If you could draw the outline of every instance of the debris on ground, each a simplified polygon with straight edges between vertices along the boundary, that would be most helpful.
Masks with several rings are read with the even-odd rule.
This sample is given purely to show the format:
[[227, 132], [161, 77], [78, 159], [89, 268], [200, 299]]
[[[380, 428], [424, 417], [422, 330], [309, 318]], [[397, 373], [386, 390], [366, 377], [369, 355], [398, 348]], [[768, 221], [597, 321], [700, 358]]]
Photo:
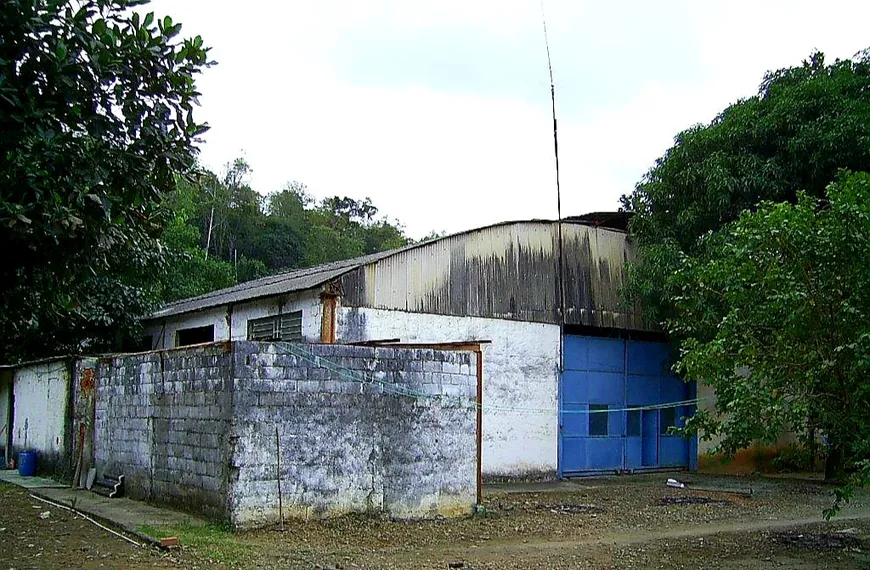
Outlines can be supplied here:
[[861, 549], [865, 547], [864, 541], [854, 535], [840, 532], [832, 533], [809, 533], [787, 532], [771, 533], [771, 537], [776, 543], [816, 550]]
[[712, 504], [725, 505], [730, 503], [723, 499], [717, 499], [700, 496], [681, 496], [679, 497], [665, 497], [661, 499], [661, 504], [666, 505], [699, 505]]
[[170, 537], [165, 537], [158, 540], [160, 547], [165, 549], [176, 548], [179, 546], [179, 538], [175, 536]]
[[540, 504], [537, 508], [548, 510], [554, 514], [600, 514], [605, 512], [605, 509], [596, 505], [590, 504]]
[[71, 559], [82, 570], [125, 568], [136, 570], [253, 570], [260, 567], [287, 570], [443, 570], [453, 568], [464, 570], [577, 569], [686, 570], [719, 567], [735, 570], [768, 570], [772, 568], [836, 568], [840, 570], [867, 570], [870, 566], [870, 493], [860, 489], [843, 514], [851, 518], [808, 524], [801, 522], [818, 519], [831, 497], [805, 494], [800, 483], [779, 479], [752, 479], [751, 484], [761, 492], [754, 498], [697, 489], [701, 486], [717, 488], [746, 486], [747, 478], [694, 475], [684, 490], [664, 486], [661, 474], [644, 476], [602, 478], [588, 484], [552, 484], [545, 490], [484, 491], [485, 506], [479, 513], [499, 512], [499, 516], [471, 516], [452, 519], [397, 521], [384, 517], [352, 515], [314, 521], [287, 520], [285, 533], [275, 533], [269, 528], [251, 532], [210, 531], [202, 534], [171, 528], [153, 530], [151, 537], [178, 537], [185, 547], [176, 549], [138, 548], [106, 532], [98, 531], [76, 514], [52, 508], [50, 520], [37, 519], [45, 505], [32, 509], [26, 491], [0, 484], [0, 543], [0, 570], [11, 567], [44, 570], [67, 567]]

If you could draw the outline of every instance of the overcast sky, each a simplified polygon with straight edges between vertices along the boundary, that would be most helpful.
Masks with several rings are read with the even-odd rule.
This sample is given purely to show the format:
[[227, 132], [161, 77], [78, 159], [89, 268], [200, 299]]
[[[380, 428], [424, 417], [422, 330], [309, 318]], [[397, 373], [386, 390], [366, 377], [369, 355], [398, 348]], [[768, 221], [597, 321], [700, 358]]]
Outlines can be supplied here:
[[[239, 155], [253, 166], [252, 187], [265, 194], [294, 179], [306, 184], [314, 196], [343, 195], [372, 199], [383, 215], [402, 221], [413, 238], [433, 230], [453, 232], [511, 219], [555, 218], [556, 206], [548, 76], [539, 0], [284, 0], [155, 0], [149, 8], [183, 23], [183, 35], [202, 35], [218, 65], [204, 72], [199, 83], [203, 95], [199, 118], [212, 125], [202, 148], [202, 164], [216, 170]], [[729, 103], [754, 94], [765, 71], [797, 64], [817, 48], [831, 58], [847, 58], [870, 45], [870, 1], [616, 1], [544, 0], [556, 85], [562, 186], [563, 216], [617, 208], [619, 195], [629, 192], [683, 128], [710, 120]]]

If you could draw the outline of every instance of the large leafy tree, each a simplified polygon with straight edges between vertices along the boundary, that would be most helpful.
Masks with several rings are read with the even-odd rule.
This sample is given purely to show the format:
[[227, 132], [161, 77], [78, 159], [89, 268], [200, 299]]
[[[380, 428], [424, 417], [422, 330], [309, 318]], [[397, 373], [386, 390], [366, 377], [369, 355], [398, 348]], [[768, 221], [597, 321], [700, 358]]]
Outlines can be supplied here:
[[824, 201], [800, 193], [796, 204], [765, 202], [699, 242], [696, 256], [681, 255], [676, 271], [668, 279], [670, 288], [676, 292], [674, 316], [668, 321], [668, 330], [682, 340], [681, 369], [689, 378], [701, 378], [716, 389], [718, 417], [700, 413], [693, 421], [708, 434], [722, 433], [722, 450], [731, 453], [758, 440], [774, 442], [784, 430], [806, 435], [808, 426], [821, 430], [829, 444], [827, 477], [840, 481], [850, 467], [864, 483], [870, 473], [870, 277], [870, 173], [848, 175], [829, 187]]
[[630, 266], [628, 294], [643, 304], [647, 319], [664, 326], [683, 349], [680, 365], [685, 374], [715, 385], [721, 416], [715, 421], [701, 413], [694, 425], [725, 436], [721, 450], [733, 452], [757, 439], [771, 441], [786, 428], [800, 433], [814, 425], [829, 437], [828, 475], [839, 478], [846, 465], [858, 465], [867, 455], [853, 434], [868, 434], [852, 406], [866, 404], [862, 348], [867, 330], [860, 322], [868, 307], [862, 290], [867, 273], [866, 226], [860, 223], [866, 207], [866, 177], [851, 178], [825, 191], [841, 169], [870, 172], [870, 51], [829, 65], [818, 52], [801, 65], [766, 74], [758, 93], [727, 108], [709, 124], [683, 131], [631, 194], [623, 197], [623, 206], [635, 212], [629, 228], [638, 247], [638, 261]]
[[795, 202], [799, 190], [818, 199], [841, 167], [862, 172], [870, 169], [870, 62], [867, 51], [853, 59], [827, 64], [822, 53], [815, 53], [801, 65], [767, 73], [756, 95], [732, 104], [707, 125], [697, 125], [677, 135], [674, 146], [663, 155], [630, 195], [622, 197], [623, 207], [635, 213], [630, 229], [639, 247], [640, 257], [630, 273], [630, 290], [643, 304], [648, 317], [658, 323], [670, 314], [674, 292], [667, 289], [667, 279], [682, 253], [693, 254], [699, 237], [737, 218], [741, 212], [764, 200]]
[[152, 297], [143, 278], [161, 263], [163, 249], [157, 240], [163, 226], [159, 202], [174, 186], [175, 174], [192, 168], [195, 157], [194, 140], [205, 128], [191, 116], [198, 95], [194, 78], [208, 62], [201, 38], [180, 39], [180, 24], [131, 9], [146, 2], [139, 0], [10, 0], [0, 4], [0, 244], [0, 362], [44, 354], [78, 350], [87, 341], [92, 348], [113, 346], [149, 307]]

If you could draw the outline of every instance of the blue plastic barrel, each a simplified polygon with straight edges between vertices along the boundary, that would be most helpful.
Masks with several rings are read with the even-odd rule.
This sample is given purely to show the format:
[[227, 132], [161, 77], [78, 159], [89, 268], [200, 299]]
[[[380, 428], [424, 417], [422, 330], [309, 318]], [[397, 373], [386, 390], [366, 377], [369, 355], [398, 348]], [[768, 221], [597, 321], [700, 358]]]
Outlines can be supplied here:
[[27, 477], [34, 476], [37, 470], [37, 452], [33, 451], [27, 451], [18, 453], [18, 471], [20, 476]]

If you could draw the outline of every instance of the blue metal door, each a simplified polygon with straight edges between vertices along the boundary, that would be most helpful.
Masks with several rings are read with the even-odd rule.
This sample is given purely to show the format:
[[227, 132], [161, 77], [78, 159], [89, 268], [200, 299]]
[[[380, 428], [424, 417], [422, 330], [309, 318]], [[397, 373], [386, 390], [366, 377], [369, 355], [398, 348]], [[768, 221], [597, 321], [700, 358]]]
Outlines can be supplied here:
[[694, 407], [681, 405], [694, 395], [694, 387], [675, 377], [670, 370], [670, 354], [666, 343], [567, 335], [564, 339], [565, 368], [560, 391], [559, 470], [562, 475], [669, 467], [694, 467], [694, 442], [667, 433], [670, 426], [680, 426], [683, 417], [691, 414]]

